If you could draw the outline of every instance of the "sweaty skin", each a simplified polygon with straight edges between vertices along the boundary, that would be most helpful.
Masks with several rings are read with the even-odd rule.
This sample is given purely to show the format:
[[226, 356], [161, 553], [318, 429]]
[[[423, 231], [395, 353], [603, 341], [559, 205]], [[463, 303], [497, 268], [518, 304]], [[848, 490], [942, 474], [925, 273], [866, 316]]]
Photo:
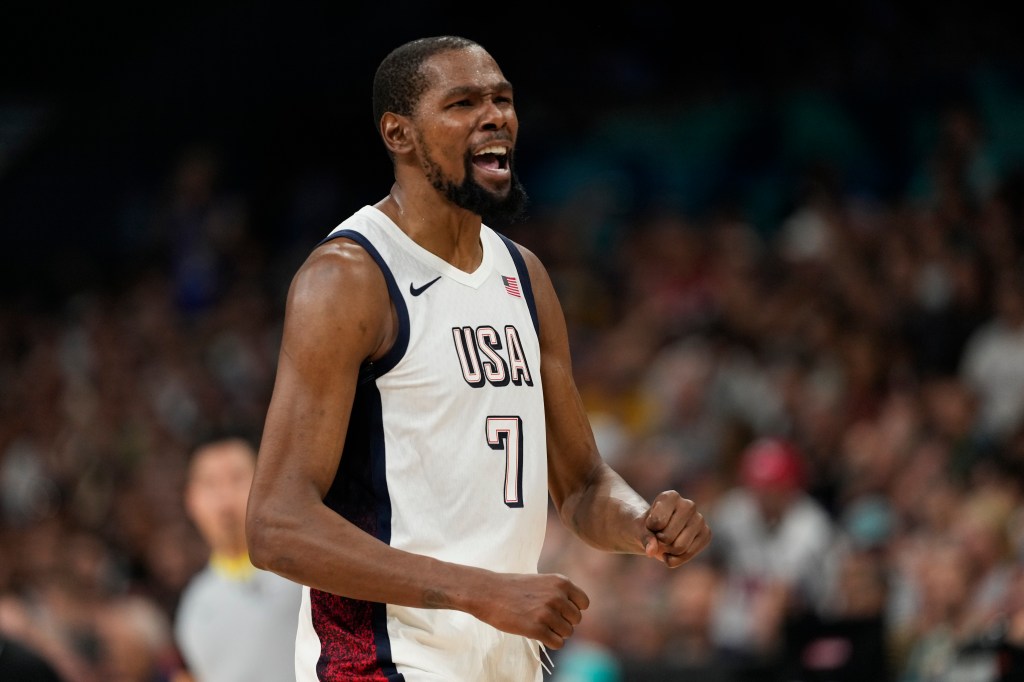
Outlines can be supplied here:
[[[298, 271], [288, 293], [278, 368], [249, 499], [247, 533], [253, 563], [313, 588], [358, 599], [417, 607], [459, 609], [501, 630], [535, 639], [552, 649], [561, 649], [589, 605], [589, 597], [565, 575], [505, 574], [446, 562], [396, 549], [367, 534], [322, 504], [341, 457], [361, 364], [384, 355], [396, 340], [398, 324], [382, 273], [367, 252], [350, 240], [336, 239], [316, 249]], [[512, 148], [518, 132], [511, 87], [490, 55], [479, 46], [436, 54], [425, 65], [430, 84], [412, 116], [385, 113], [380, 122], [380, 134], [395, 163], [395, 181], [389, 194], [375, 205], [419, 245], [463, 271], [472, 271], [482, 262], [481, 217], [453, 203], [431, 182], [439, 177], [461, 184], [468, 169], [476, 183], [496, 196], [505, 196], [511, 184], [511, 170], [501, 164], [465, 164], [468, 155], [496, 144]], [[573, 378], [565, 318], [548, 274], [536, 255], [522, 248], [533, 285], [541, 331], [541, 369], [546, 413], [550, 494], [563, 522], [588, 544], [608, 551], [648, 555], [673, 567], [687, 562], [709, 544], [711, 533], [694, 504], [674, 491], [661, 492], [650, 505], [602, 460]]]

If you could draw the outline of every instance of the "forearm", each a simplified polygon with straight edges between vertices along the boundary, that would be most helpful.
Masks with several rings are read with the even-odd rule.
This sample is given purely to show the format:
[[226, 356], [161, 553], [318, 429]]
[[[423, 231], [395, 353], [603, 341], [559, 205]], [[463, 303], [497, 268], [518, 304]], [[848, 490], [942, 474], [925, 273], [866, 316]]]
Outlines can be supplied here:
[[267, 517], [255, 513], [249, 529], [252, 555], [256, 565], [281, 574], [296, 582], [327, 592], [361, 600], [424, 608], [461, 610], [500, 630], [534, 639], [553, 649], [561, 648], [589, 604], [587, 595], [563, 575], [555, 574], [525, 574], [499, 573], [479, 568], [445, 562], [393, 548], [369, 535], [326, 508], [309, 508], [276, 519], [287, 523], [266, 523]]
[[422, 608], [448, 608], [472, 613], [479, 606], [476, 596], [486, 594], [495, 575], [489, 571], [445, 562], [393, 548], [360, 529], [325, 507], [311, 509], [304, 517], [255, 518], [250, 527], [250, 551], [254, 564], [315, 589], [356, 599]]
[[564, 524], [582, 540], [591, 546], [602, 550], [622, 553], [643, 554], [645, 533], [644, 520], [649, 504], [624, 481], [618, 474], [605, 464], [601, 462], [579, 489], [566, 496], [559, 509], [560, 518]]

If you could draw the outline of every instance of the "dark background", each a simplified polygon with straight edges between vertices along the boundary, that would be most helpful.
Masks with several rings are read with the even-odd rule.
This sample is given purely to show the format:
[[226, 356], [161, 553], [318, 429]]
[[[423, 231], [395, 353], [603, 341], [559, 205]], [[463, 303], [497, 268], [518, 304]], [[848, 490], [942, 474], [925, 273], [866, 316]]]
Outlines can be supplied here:
[[[546, 160], [591, 140], [599, 122], [618, 111], [692, 106], [741, 93], [751, 107], [798, 90], [819, 92], [844, 106], [870, 134], [873, 162], [853, 179], [881, 200], [901, 194], [916, 158], [909, 127], [916, 116], [962, 97], [979, 69], [992, 69], [1019, 86], [1024, 59], [1013, 19], [980, 3], [868, 2], [846, 5], [706, 4], [659, 2], [571, 7], [558, 5], [423, 3], [214, 3], [132, 5], [13, 3], [5, 5], [0, 54], [0, 225], [3, 292], [58, 300], [66, 290], [115, 282], [131, 259], [131, 214], [159, 194], [180, 154], [192, 144], [209, 145], [221, 155], [221, 189], [246, 195], [252, 234], [269, 248], [314, 235], [299, 234], [286, 217], [294, 209], [296, 184], [313, 174], [334, 183], [340, 199], [333, 207], [337, 219], [386, 193], [391, 173], [370, 119], [370, 88], [374, 67], [389, 49], [410, 38], [439, 33], [461, 33], [486, 45], [515, 85], [522, 124], [519, 164], [527, 184]], [[711, 200], [735, 196], [745, 177], [765, 169], [781, 152], [767, 116], [731, 152], [730, 165]]]

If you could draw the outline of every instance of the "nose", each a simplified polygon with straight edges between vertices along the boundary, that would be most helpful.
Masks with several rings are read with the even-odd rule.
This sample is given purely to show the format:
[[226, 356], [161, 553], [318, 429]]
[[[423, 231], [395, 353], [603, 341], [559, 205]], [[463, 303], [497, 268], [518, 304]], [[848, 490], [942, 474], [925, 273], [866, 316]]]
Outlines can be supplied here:
[[489, 98], [485, 100], [481, 117], [481, 127], [485, 130], [493, 130], [500, 129], [507, 126], [510, 120], [515, 117], [515, 111], [510, 103], [498, 102], [493, 99]]

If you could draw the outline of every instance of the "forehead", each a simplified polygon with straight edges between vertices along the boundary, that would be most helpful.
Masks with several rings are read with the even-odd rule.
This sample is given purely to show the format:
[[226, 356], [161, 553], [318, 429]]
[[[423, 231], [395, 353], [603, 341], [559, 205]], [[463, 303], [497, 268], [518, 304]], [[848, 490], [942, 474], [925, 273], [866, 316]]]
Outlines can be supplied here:
[[244, 448], [227, 444], [208, 447], [195, 455], [191, 468], [191, 478], [196, 479], [209, 477], [227, 473], [246, 472], [254, 469], [254, 463], [251, 456]]
[[482, 48], [475, 46], [464, 49], [449, 51], [437, 54], [425, 61], [423, 65], [423, 72], [429, 83], [426, 95], [441, 96], [450, 91], [471, 89], [488, 90], [510, 87], [496, 61]]

